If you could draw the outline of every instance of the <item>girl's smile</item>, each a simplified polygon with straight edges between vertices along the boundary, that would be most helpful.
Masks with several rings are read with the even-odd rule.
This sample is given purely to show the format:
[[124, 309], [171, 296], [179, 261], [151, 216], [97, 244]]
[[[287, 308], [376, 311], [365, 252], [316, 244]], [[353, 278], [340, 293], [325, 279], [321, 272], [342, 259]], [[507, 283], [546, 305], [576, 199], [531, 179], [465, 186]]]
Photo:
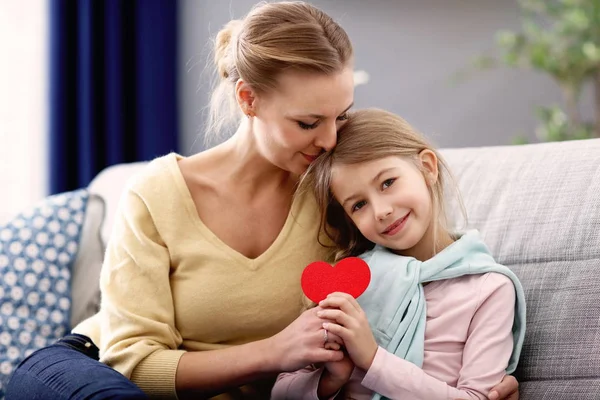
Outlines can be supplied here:
[[401, 231], [404, 226], [405, 226], [409, 216], [410, 216], [410, 212], [408, 212], [404, 217], [400, 218], [397, 220], [382, 232], [385, 236], [386, 235], [392, 236]]

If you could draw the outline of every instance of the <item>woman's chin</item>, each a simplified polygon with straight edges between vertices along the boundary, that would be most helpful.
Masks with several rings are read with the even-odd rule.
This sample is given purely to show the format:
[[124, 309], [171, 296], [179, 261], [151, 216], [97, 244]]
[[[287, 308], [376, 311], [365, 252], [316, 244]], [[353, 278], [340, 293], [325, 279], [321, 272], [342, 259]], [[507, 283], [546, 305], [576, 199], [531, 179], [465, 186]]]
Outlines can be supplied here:
[[302, 162], [294, 161], [292, 161], [288, 166], [287, 170], [291, 173], [295, 175], [301, 175], [305, 173], [308, 170], [309, 164], [306, 163], [306, 161]]

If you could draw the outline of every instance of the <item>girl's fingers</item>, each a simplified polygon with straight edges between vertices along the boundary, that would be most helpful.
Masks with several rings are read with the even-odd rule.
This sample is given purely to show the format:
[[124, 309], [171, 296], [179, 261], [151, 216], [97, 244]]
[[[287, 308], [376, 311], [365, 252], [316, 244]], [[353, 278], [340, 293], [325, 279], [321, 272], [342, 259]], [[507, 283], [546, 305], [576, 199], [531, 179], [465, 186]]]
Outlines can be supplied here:
[[345, 294], [348, 301], [356, 310], [361, 311], [362, 311], [362, 308], [358, 302], [353, 296], [346, 294]]
[[328, 309], [321, 311], [317, 314], [320, 318], [328, 320], [334, 321], [343, 326], [348, 327], [352, 324], [352, 318], [342, 310], [338, 309]]
[[338, 296], [338, 292], [330, 295], [325, 299], [320, 302], [319, 305], [322, 308], [337, 308], [343, 311], [348, 314], [352, 315], [356, 314], [356, 312], [361, 310], [357, 303], [358, 308], [351, 302], [349, 300], [346, 296], [353, 298], [346, 294], [340, 293]]
[[337, 343], [331, 341], [327, 341], [329, 342], [325, 343], [325, 349], [332, 350], [339, 350], [341, 349], [341, 345]]
[[349, 338], [350, 330], [338, 324], [329, 322], [325, 322], [324, 324], [323, 322], [323, 328], [327, 330], [329, 332], [334, 334], [338, 336], [346, 343], [348, 338]]

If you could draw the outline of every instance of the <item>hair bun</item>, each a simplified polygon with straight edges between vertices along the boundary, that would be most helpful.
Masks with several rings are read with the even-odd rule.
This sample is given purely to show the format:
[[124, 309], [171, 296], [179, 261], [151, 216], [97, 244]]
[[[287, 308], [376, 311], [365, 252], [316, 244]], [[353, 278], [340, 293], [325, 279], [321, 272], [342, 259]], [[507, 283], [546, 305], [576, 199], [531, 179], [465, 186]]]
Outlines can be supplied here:
[[226, 80], [229, 76], [229, 72], [232, 66], [232, 58], [230, 45], [233, 37], [239, 33], [243, 20], [230, 20], [218, 33], [215, 42], [215, 63], [220, 77]]

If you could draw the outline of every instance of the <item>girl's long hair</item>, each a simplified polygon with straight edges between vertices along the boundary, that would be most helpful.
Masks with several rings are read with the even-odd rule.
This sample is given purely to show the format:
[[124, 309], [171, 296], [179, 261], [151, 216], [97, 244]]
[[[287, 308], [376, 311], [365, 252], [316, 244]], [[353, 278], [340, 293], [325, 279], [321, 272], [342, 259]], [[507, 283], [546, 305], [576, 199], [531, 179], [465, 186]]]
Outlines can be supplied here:
[[[365, 238], [347, 215], [342, 207], [331, 192], [331, 182], [332, 170], [335, 165], [344, 165], [368, 162], [391, 156], [396, 156], [412, 160], [421, 168], [417, 162], [419, 154], [426, 149], [436, 153], [438, 165], [438, 179], [432, 184], [427, 184], [433, 207], [433, 219], [438, 222], [433, 237], [435, 250], [440, 229], [449, 230], [445, 207], [444, 188], [448, 179], [454, 186], [463, 215], [466, 221], [466, 212], [448, 168], [438, 151], [434, 149], [424, 137], [402, 118], [392, 113], [378, 109], [366, 109], [353, 112], [338, 133], [338, 141], [334, 149], [322, 155], [313, 162], [301, 182], [301, 190], [312, 190], [321, 213], [320, 228], [332, 242], [336, 250], [336, 260], [346, 257], [358, 255], [373, 248], [374, 244]], [[326, 244], [319, 238], [321, 245]]]

